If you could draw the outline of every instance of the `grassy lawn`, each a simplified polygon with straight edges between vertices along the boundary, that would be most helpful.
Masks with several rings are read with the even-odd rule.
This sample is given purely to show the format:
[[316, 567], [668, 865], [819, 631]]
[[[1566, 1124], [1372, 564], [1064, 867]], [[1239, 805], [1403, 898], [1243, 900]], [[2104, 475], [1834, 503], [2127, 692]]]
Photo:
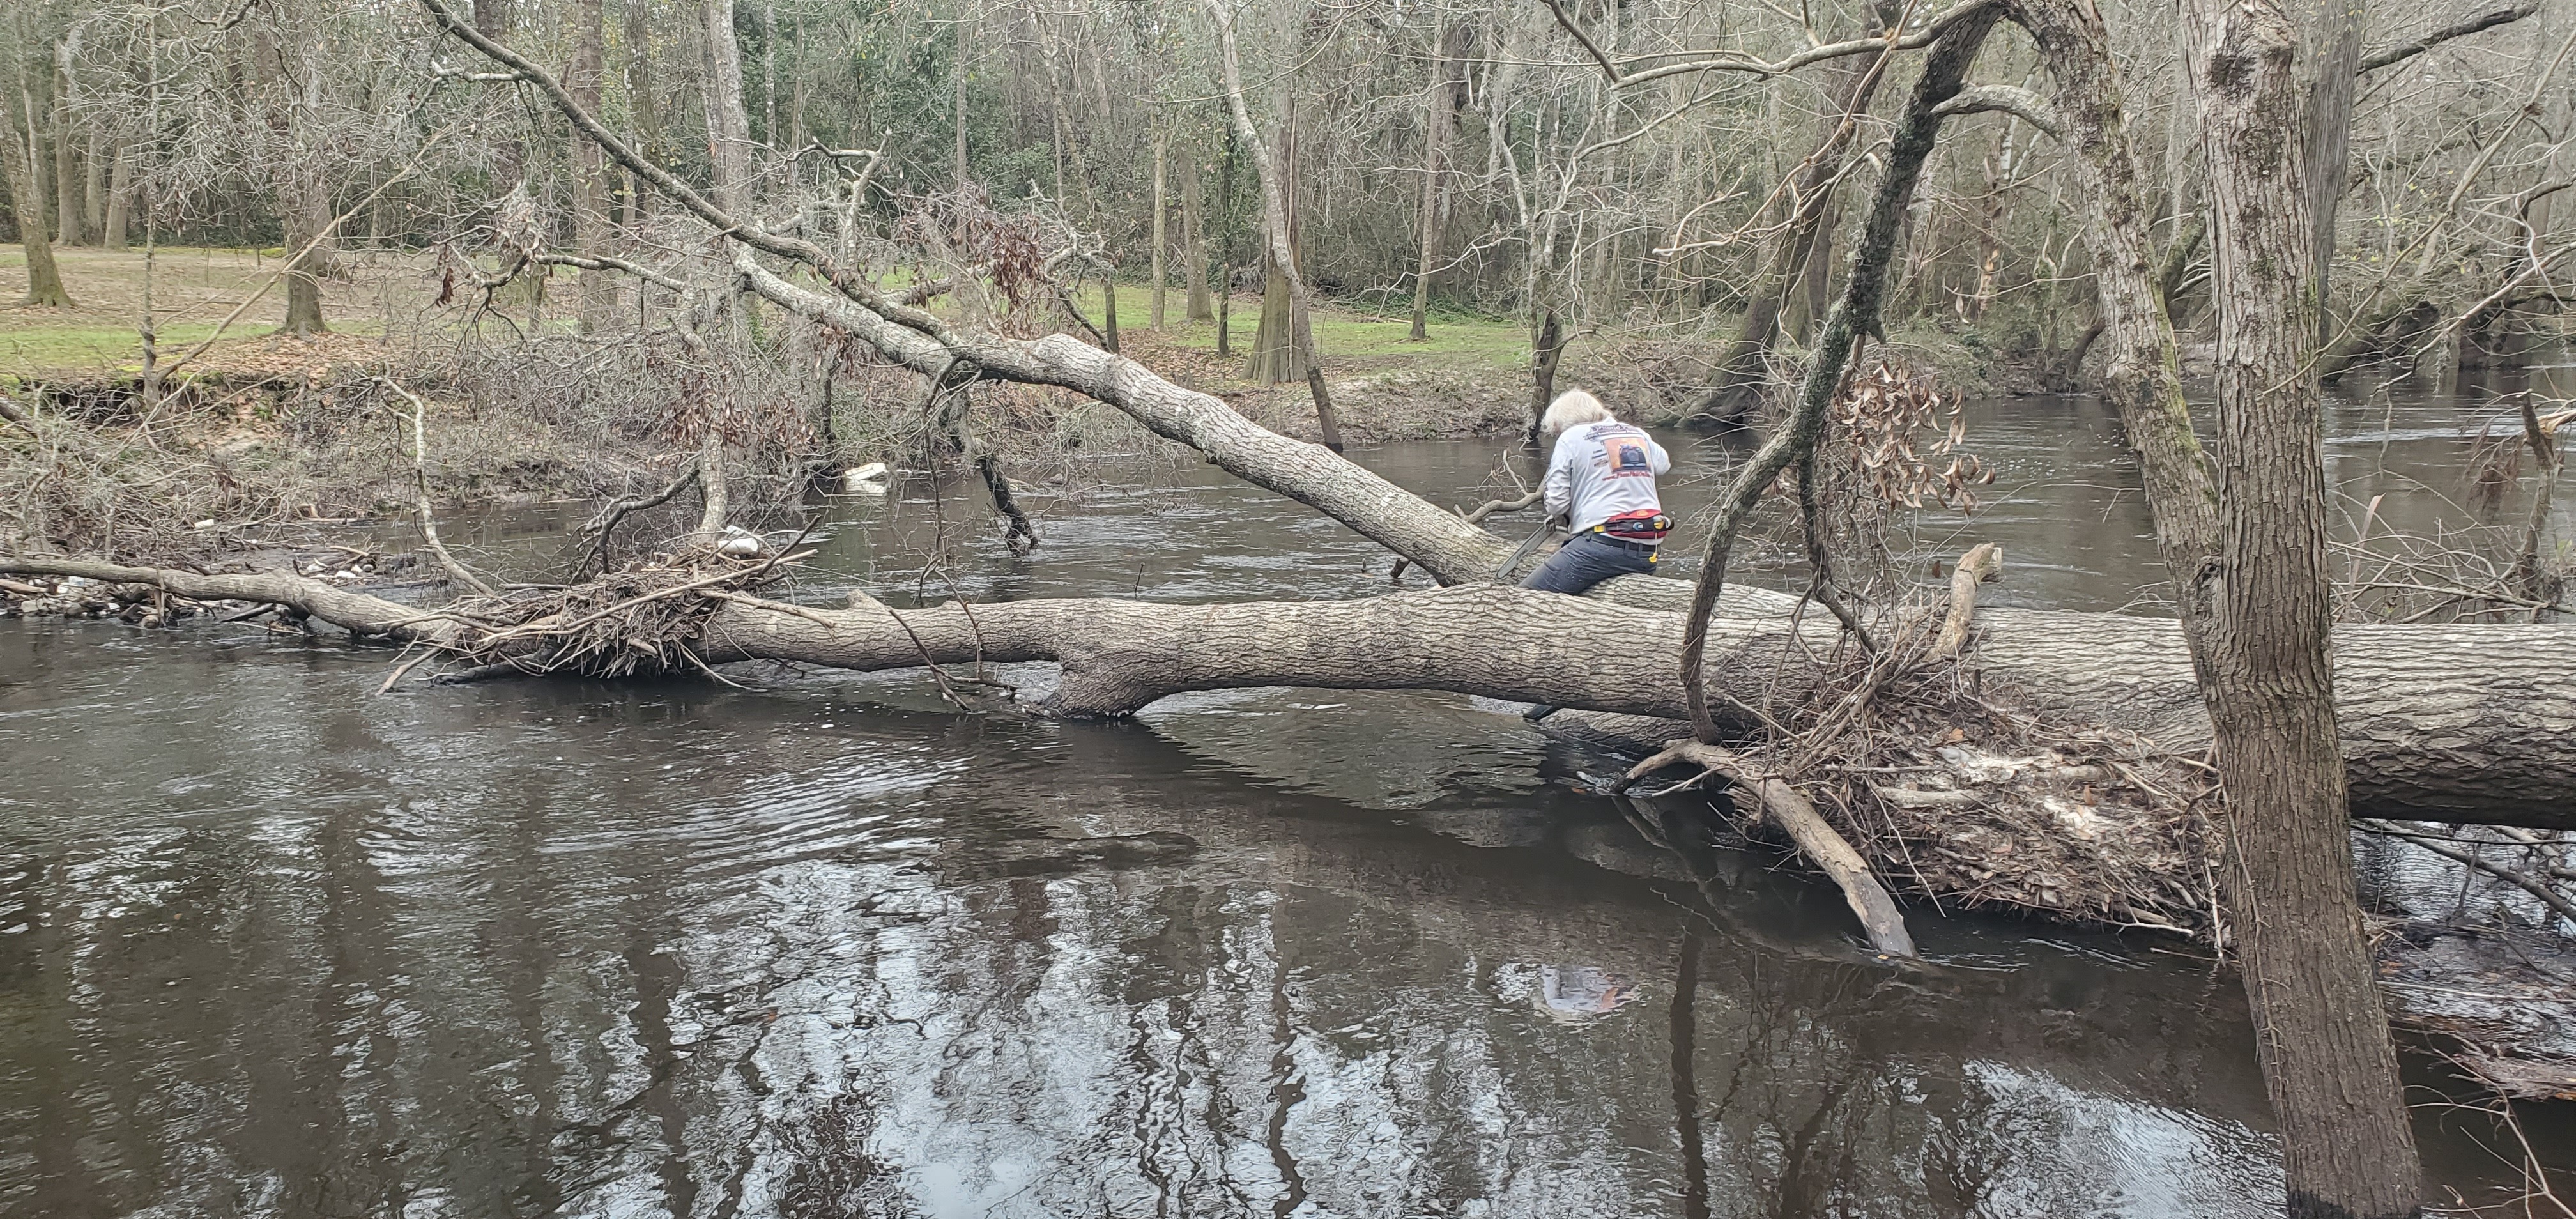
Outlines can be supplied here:
[[[1427, 322], [1428, 339], [1411, 341], [1409, 314], [1387, 314], [1327, 304], [1313, 311], [1312, 322], [1318, 353], [1337, 377], [1413, 367], [1515, 372], [1526, 369], [1530, 359], [1529, 335], [1513, 320], [1433, 312]], [[1133, 354], [1151, 363], [1150, 355], [1164, 350], [1180, 354], [1203, 373], [1216, 368], [1217, 330], [1215, 320], [1183, 321], [1184, 296], [1175, 286], [1167, 297], [1165, 330], [1149, 331], [1150, 294], [1142, 284], [1122, 283], [1119, 288], [1121, 339]], [[1236, 293], [1229, 318], [1230, 361], [1247, 361], [1260, 314], [1258, 293]], [[1086, 283], [1079, 297], [1085, 314], [1098, 326], [1105, 317], [1102, 288], [1096, 282]]]
[[[64, 311], [0, 304], [0, 376], [106, 373], [140, 368], [136, 329], [144, 299], [143, 252], [61, 248], [55, 254], [75, 306]], [[202, 363], [212, 370], [234, 362], [264, 366], [303, 358], [269, 339], [284, 318], [284, 294], [277, 251], [164, 247], [155, 257], [153, 301], [165, 361], [203, 341], [244, 299], [256, 298]], [[1327, 304], [1312, 315], [1318, 349], [1337, 378], [1411, 369], [1515, 373], [1528, 367], [1528, 337], [1516, 321], [1435, 312], [1426, 342], [1410, 341], [1408, 316]], [[1119, 285], [1121, 334], [1131, 355], [1202, 385], [1235, 388], [1258, 322], [1258, 293], [1237, 293], [1231, 313], [1233, 357], [1217, 360], [1215, 321], [1182, 321], [1184, 297], [1176, 284], [1167, 299], [1167, 328], [1149, 331], [1150, 295], [1139, 282]], [[328, 347], [344, 353], [385, 332], [392, 318], [417, 326], [437, 285], [428, 255], [414, 253], [344, 255], [345, 275], [323, 281], [324, 315], [335, 336]], [[26, 291], [23, 251], [0, 245], [0, 302], [14, 302]], [[1078, 296], [1094, 325], [1105, 319], [1102, 287], [1091, 280]], [[566, 290], [548, 312], [570, 323], [574, 294]], [[884, 286], [899, 291], [910, 278], [899, 271]], [[560, 272], [556, 282], [569, 289], [570, 272]]]
[[[21, 376], [139, 369], [140, 345], [137, 330], [145, 295], [144, 255], [139, 247], [121, 251], [58, 247], [55, 258], [74, 304], [69, 310], [15, 306], [26, 290], [24, 250], [13, 244], [0, 249], [0, 349], [0, 374]], [[245, 300], [256, 299], [230, 327], [209, 360], [253, 347], [283, 323], [284, 285], [272, 284], [283, 262], [256, 250], [164, 247], [155, 255], [151, 289], [162, 358], [173, 359], [215, 333], [219, 323]], [[340, 336], [361, 337], [382, 334], [390, 309], [416, 306], [430, 289], [424, 275], [404, 257], [350, 257], [348, 275], [323, 282], [325, 321]]]
[[[23, 374], [70, 370], [139, 368], [140, 352], [136, 322], [108, 323], [74, 319], [51, 325], [26, 320], [28, 311], [0, 310], [0, 372]], [[161, 326], [157, 334], [164, 349], [186, 350], [215, 331], [212, 321]]]

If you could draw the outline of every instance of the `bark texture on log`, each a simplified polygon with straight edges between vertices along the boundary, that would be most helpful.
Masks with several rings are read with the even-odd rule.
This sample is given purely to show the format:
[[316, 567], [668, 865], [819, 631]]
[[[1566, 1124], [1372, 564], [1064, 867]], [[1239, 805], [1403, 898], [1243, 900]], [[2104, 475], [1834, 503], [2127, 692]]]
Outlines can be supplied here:
[[[1095, 599], [1065, 599], [900, 611], [939, 664], [1013, 660], [1066, 660], [1095, 668], [1113, 654], [1142, 666], [1128, 679], [1078, 676], [1055, 704], [1065, 715], [1114, 716], [1183, 690], [1273, 685], [1352, 689], [1428, 689], [1631, 716], [1615, 740], [1663, 744], [1688, 712], [1670, 656], [1678, 652], [1685, 584], [1669, 579], [1631, 578], [1659, 607], [1482, 585], [1406, 592], [1367, 600], [1182, 606]], [[2347, 628], [2337, 642], [2355, 814], [2576, 830], [2576, 689], [2559, 658], [2576, 653], [2576, 627], [2519, 625]], [[1973, 660], [1993, 697], [2010, 697], [2035, 712], [2145, 736], [2162, 750], [2198, 753], [2209, 732], [2177, 623], [2129, 616], [1984, 607]], [[189, 598], [263, 600], [290, 605], [323, 620], [397, 638], [453, 639], [459, 625], [432, 612], [279, 573], [212, 575], [84, 560], [0, 556], [0, 573], [79, 576], [109, 583], [152, 583]], [[1837, 626], [1818, 615], [1801, 622], [1794, 642], [1785, 595], [1736, 587], [1711, 622], [1711, 692], [1757, 704], [1815, 687]], [[758, 612], [738, 604], [717, 615], [745, 655], [859, 669], [920, 667], [923, 651], [892, 621], [782, 605]]]

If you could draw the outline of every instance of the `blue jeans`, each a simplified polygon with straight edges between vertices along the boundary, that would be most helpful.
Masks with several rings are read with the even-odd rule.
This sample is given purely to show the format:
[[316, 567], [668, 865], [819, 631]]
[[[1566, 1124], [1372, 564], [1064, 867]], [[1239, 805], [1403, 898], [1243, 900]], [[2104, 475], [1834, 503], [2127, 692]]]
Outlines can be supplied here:
[[1655, 548], [1638, 548], [1612, 540], [1601, 534], [1588, 532], [1574, 536], [1520, 584], [1523, 588], [1577, 595], [1616, 576], [1647, 573], [1653, 571], [1656, 555]]

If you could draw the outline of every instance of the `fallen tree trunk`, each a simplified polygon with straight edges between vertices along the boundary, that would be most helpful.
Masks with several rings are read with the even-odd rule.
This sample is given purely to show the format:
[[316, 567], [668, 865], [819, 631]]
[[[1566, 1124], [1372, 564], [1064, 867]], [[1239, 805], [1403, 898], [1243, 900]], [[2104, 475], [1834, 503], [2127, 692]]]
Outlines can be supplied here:
[[[814, 609], [728, 592], [706, 621], [699, 653], [710, 661], [772, 659], [859, 670], [977, 663], [1056, 662], [1065, 672], [1044, 709], [1072, 717], [1119, 716], [1181, 691], [1271, 686], [1435, 690], [1677, 722], [1688, 712], [1672, 656], [1678, 654], [1686, 584], [1631, 577], [1631, 595], [1663, 605], [1613, 604], [1491, 585], [1400, 592], [1368, 600], [1172, 605], [1105, 599], [1044, 600], [895, 611]], [[2554, 625], [2349, 625], [2336, 634], [2338, 692], [2356, 815], [2576, 830], [2576, 628]], [[2178, 622], [2129, 616], [1981, 607], [1968, 660], [1989, 699], [2076, 733], [2096, 729], [2128, 736], [2160, 754], [2198, 754], [2209, 736]], [[1747, 708], [1787, 708], [1830, 686], [1839, 625], [1818, 615], [1796, 622], [1773, 610], [1789, 599], [1763, 590], [1733, 589], [1712, 625], [1707, 673], [1721, 727], [1746, 735], [1764, 726]], [[273, 602], [366, 635], [452, 645], [483, 628], [459, 611], [424, 610], [281, 572], [214, 574], [71, 559], [0, 557], [0, 574], [65, 576], [153, 586], [184, 598]], [[1668, 723], [1636, 728], [1653, 749], [1681, 733]]]
[[[1184, 605], [1082, 598], [897, 609], [862, 599], [846, 610], [771, 602], [749, 591], [762, 569], [711, 559], [710, 568], [620, 572], [575, 589], [473, 599], [430, 613], [284, 572], [214, 574], [73, 560], [0, 559], [0, 572], [76, 576], [111, 585], [144, 585], [186, 598], [269, 601], [358, 632], [426, 645], [471, 674], [694, 672], [725, 661], [782, 661], [860, 671], [930, 666], [945, 690], [962, 683], [957, 669], [1048, 662], [1059, 669], [1051, 688], [1032, 681], [1022, 695], [1047, 714], [1091, 718], [1121, 716], [1183, 691], [1264, 687], [1435, 690], [1617, 714], [1666, 742], [1687, 703], [1675, 666], [1682, 616], [1494, 585], [1408, 591], [1365, 600]], [[2189, 764], [2128, 733], [2031, 730], [2036, 718], [1990, 710], [2020, 700], [1995, 682], [1971, 699], [1953, 661], [1897, 669], [1898, 645], [1835, 661], [1837, 622], [1768, 616], [1712, 618], [1707, 680], [1719, 724], [1761, 767], [1828, 780], [1887, 761], [1902, 767], [1914, 789], [1963, 793], [1974, 814], [1895, 807], [1842, 818], [1880, 864], [1911, 854], [1901, 879], [1943, 897], [2189, 932], [2206, 922], [2209, 869], [2190, 811], [2171, 794], [2191, 789]], [[1852, 708], [1867, 708], [1869, 732], [1850, 732]], [[1918, 629], [1882, 635], [1899, 643], [1929, 637]], [[2132, 767], [2136, 782], [2111, 782], [2119, 766]]]

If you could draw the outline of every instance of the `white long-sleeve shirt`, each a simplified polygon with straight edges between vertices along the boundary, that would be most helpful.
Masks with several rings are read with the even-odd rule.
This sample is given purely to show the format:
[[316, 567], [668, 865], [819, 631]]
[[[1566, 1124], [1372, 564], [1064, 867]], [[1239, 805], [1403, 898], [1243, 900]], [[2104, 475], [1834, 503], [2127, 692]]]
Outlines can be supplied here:
[[1571, 427], [1557, 438], [1542, 485], [1545, 507], [1550, 515], [1567, 517], [1570, 531], [1578, 534], [1615, 516], [1638, 511], [1660, 511], [1660, 503], [1655, 478], [1671, 469], [1670, 455], [1643, 430], [1614, 420]]

